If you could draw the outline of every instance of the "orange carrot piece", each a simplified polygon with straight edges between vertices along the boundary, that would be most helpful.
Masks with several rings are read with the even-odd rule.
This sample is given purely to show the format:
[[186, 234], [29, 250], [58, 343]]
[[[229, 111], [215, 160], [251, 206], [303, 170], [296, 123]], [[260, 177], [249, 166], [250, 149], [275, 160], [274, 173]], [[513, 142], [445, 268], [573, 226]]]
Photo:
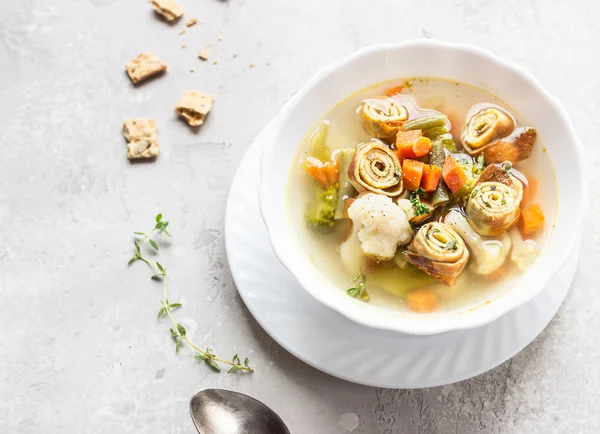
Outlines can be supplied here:
[[416, 141], [413, 146], [413, 153], [414, 153], [416, 157], [421, 157], [426, 155], [430, 152], [432, 144], [430, 139], [426, 137], [419, 137]]
[[417, 141], [422, 135], [422, 130], [412, 130], [410, 131], [401, 131], [397, 133], [395, 147], [396, 145], [397, 150], [396, 153], [401, 162], [405, 158], [416, 158], [417, 156], [414, 152], [414, 146]]
[[458, 192], [465, 183], [467, 179], [466, 175], [462, 168], [459, 166], [457, 162], [452, 156], [448, 156], [445, 161], [442, 168], [442, 176], [446, 184], [453, 194], [454, 193]]
[[530, 176], [526, 176], [527, 180], [527, 185], [525, 188], [523, 193], [522, 206], [528, 205], [532, 202], [535, 197], [537, 193], [539, 184], [537, 178]]
[[356, 199], [357, 198], [348, 198], [347, 200], [346, 198], [345, 211], [345, 217], [347, 218], [349, 217], [348, 212], [348, 210], [352, 204]]
[[409, 308], [415, 312], [420, 313], [425, 313], [434, 311], [438, 305], [438, 298], [436, 294], [432, 289], [428, 288], [422, 288], [414, 290], [407, 295], [407, 300]]
[[416, 190], [420, 185], [423, 172], [424, 164], [422, 162], [410, 159], [404, 159], [402, 164], [403, 184], [405, 189], [412, 190]]
[[538, 204], [535, 204], [525, 207], [521, 212], [519, 224], [519, 228], [523, 236], [528, 236], [534, 233], [543, 227], [545, 221], [545, 217], [541, 208]]
[[396, 95], [402, 93], [404, 86], [400, 85], [400, 86], [393, 87], [386, 90], [385, 94], [387, 95], [385, 96], [391, 97]]
[[313, 157], [308, 157], [310, 158], [301, 161], [301, 164], [307, 173], [308, 173], [320, 184], [326, 187], [334, 183], [338, 182], [339, 176], [339, 163], [336, 161], [329, 161], [324, 163], [321, 161]]
[[433, 165], [424, 165], [423, 169], [423, 173], [421, 181], [421, 186], [425, 192], [432, 192], [436, 190], [440, 180], [442, 172], [442, 170], [440, 167]]

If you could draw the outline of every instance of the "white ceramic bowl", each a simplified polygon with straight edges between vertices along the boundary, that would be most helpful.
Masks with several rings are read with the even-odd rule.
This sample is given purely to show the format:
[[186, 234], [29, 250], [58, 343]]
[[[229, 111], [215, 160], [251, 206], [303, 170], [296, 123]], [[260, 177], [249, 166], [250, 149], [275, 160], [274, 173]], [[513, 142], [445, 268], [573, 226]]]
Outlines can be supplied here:
[[[517, 65], [504, 61], [487, 51], [476, 47], [425, 40], [367, 47], [321, 70], [284, 106], [274, 121], [274, 133], [263, 149], [261, 165], [260, 206], [273, 249], [281, 262], [295, 277], [306, 291], [326, 306], [365, 326], [414, 334], [434, 334], [452, 330], [472, 328], [488, 323], [533, 298], [565, 263], [574, 249], [585, 212], [584, 152], [566, 111], [556, 98], [549, 94], [532, 74]], [[555, 230], [548, 245], [540, 257], [511, 289], [489, 303], [461, 312], [418, 315], [384, 310], [347, 296], [346, 292], [333, 284], [311, 263], [290, 225], [286, 197], [289, 171], [300, 143], [310, 129], [331, 107], [348, 96], [368, 86], [390, 79], [420, 77], [444, 78], [472, 84], [499, 96], [537, 129], [555, 164], [559, 201]]]

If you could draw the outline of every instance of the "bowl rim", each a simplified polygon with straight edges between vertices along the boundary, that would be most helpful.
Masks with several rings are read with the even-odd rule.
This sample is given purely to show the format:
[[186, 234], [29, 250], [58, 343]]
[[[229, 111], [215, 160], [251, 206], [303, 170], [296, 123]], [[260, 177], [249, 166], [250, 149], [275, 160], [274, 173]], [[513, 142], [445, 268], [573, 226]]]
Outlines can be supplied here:
[[[493, 321], [536, 297], [555, 274], [563, 268], [576, 245], [577, 236], [570, 237], [568, 246], [562, 245], [560, 251], [556, 251], [551, 271], [543, 271], [536, 290], [518, 298], [513, 298], [498, 309], [489, 311], [488, 315], [472, 316], [467, 313], [438, 318], [425, 318], [420, 319], [385, 316], [386, 321], [374, 321], [371, 316], [364, 315], [364, 309], [341, 309], [334, 298], [325, 296], [325, 292], [314, 289], [303, 276], [296, 273], [294, 264], [285, 252], [287, 245], [280, 243], [274, 231], [276, 219], [269, 211], [271, 207], [270, 198], [267, 194], [268, 182], [264, 175], [271, 163], [269, 153], [264, 150], [270, 148], [266, 143], [261, 156], [259, 203], [260, 211], [268, 232], [271, 245], [277, 258], [307, 292], [321, 303], [355, 322], [368, 327], [395, 331], [415, 335], [428, 335], [480, 327]], [[271, 123], [272, 131], [271, 137], [278, 136], [282, 131], [284, 121], [299, 103], [314, 86], [336, 71], [343, 68], [358, 58], [375, 53], [405, 48], [436, 47], [452, 51], [468, 52], [511, 71], [522, 78], [547, 104], [553, 108], [564, 123], [565, 133], [571, 138], [572, 148], [581, 178], [586, 180], [585, 150], [575, 131], [573, 124], [564, 106], [557, 98], [544, 88], [538, 79], [525, 68], [513, 62], [505, 60], [485, 49], [474, 45], [426, 39], [414, 39], [406, 41], [372, 45], [365, 47], [322, 68], [297, 92], [287, 101]], [[581, 182], [579, 191], [582, 207], [571, 222], [579, 233], [589, 205], [587, 199], [588, 195], [586, 182]], [[460, 317], [470, 319], [456, 321]]]

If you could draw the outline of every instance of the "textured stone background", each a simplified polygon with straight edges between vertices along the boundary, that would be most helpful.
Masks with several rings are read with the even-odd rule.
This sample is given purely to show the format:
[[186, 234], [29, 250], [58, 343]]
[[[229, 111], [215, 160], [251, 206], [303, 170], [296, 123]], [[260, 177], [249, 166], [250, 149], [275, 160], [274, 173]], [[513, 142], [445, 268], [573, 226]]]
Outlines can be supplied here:
[[[588, 151], [591, 192], [600, 188], [597, 175], [600, 101], [600, 7], [596, 1], [547, 2], [540, 0], [471, 1], [249, 0], [178, 0], [188, 16], [198, 15], [202, 23], [179, 36], [182, 23], [172, 27], [156, 18], [145, 0], [0, 0], [0, 433], [191, 433], [187, 402], [193, 393], [210, 385], [244, 390], [274, 406], [295, 433], [600, 433], [600, 348], [600, 305], [594, 271], [600, 262], [598, 204], [594, 201], [586, 224], [582, 260], [571, 292], [557, 317], [535, 342], [510, 361], [482, 376], [454, 385], [422, 390], [383, 390], [349, 384], [316, 371], [280, 349], [247, 313], [232, 282], [223, 247], [223, 219], [226, 196], [236, 166], [253, 138], [292, 93], [320, 67], [369, 44], [419, 37], [475, 43], [529, 68], [569, 109]], [[173, 291], [185, 305], [179, 316], [196, 338], [229, 355], [233, 349], [250, 356], [259, 369], [254, 376], [217, 375], [196, 364], [186, 351], [176, 358], [165, 324], [155, 323], [160, 289], [152, 285], [143, 266], [127, 269], [132, 230], [146, 230], [159, 210], [171, 219], [174, 238], [165, 262], [171, 269]], [[146, 116], [158, 119], [162, 154], [155, 164], [128, 164], [120, 128], [124, 117]], [[214, 111], [201, 131], [193, 133], [172, 113], [175, 102], [186, 87], [218, 95]], [[134, 89], [122, 69], [127, 60], [144, 51], [155, 51], [170, 67], [166, 75]], [[201, 63], [195, 55], [208, 43], [219, 64]]]

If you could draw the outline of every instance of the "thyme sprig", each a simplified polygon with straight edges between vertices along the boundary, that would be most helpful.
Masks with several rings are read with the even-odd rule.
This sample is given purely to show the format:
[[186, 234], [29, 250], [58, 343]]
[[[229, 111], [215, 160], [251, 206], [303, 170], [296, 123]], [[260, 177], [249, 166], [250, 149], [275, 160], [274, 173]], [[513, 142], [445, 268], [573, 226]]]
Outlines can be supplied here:
[[207, 348], [203, 349], [192, 342], [188, 336], [185, 327], [178, 322], [174, 316], [174, 311], [182, 307], [181, 303], [173, 302], [168, 299], [168, 283], [167, 268], [157, 261], [153, 262], [143, 256], [141, 247], [147, 242], [154, 250], [159, 250], [157, 243], [150, 237], [157, 231], [171, 237], [167, 229], [169, 222], [163, 220], [162, 214], [158, 214], [155, 219], [155, 227], [149, 232], [134, 232], [140, 239], [134, 241], [134, 256], [129, 260], [128, 265], [132, 264], [138, 260], [144, 262], [153, 269], [154, 273], [151, 277], [152, 280], [163, 281], [163, 297], [160, 301], [160, 308], [157, 315], [157, 321], [166, 316], [169, 318], [173, 325], [170, 329], [171, 336], [175, 343], [175, 350], [178, 355], [183, 342], [186, 344], [194, 351], [195, 358], [202, 361], [215, 371], [220, 372], [221, 368], [220, 364], [230, 365], [228, 373], [233, 373], [239, 371], [243, 371], [251, 373], [255, 371], [249, 365], [249, 359], [246, 357], [242, 363], [237, 353], [229, 360], [218, 357], [211, 348]]

